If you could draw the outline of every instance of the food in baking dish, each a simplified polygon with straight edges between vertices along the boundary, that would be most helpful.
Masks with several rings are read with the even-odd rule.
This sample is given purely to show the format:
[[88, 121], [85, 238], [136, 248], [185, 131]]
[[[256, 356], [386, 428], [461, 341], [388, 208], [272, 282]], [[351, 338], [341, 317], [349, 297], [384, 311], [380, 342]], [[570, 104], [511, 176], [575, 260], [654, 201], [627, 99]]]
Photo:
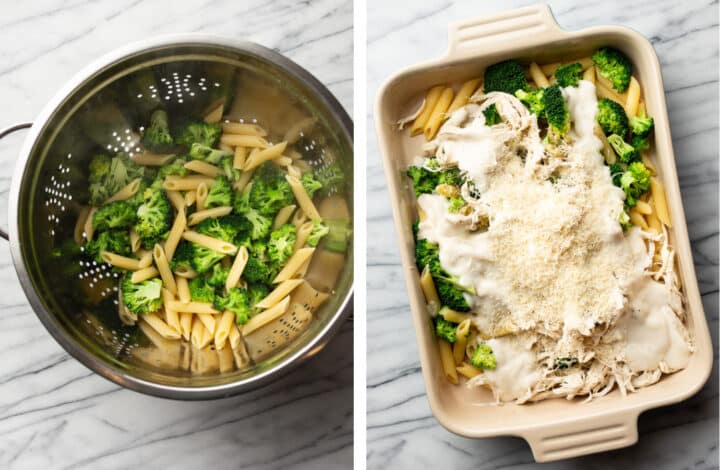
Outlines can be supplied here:
[[619, 50], [603, 47], [589, 57], [552, 64], [524, 66], [512, 59], [489, 66], [482, 77], [464, 82], [457, 92], [444, 84], [430, 89], [420, 111], [400, 124], [411, 123], [411, 135], [424, 134], [423, 152], [407, 172], [417, 199], [416, 259], [445, 374], [452, 383], [465, 376], [468, 386], [488, 386], [499, 402], [525, 403], [553, 397], [602, 396], [617, 386], [622, 393], [656, 383], [663, 374], [686, 368], [694, 344], [685, 326], [683, 298], [667, 230], [671, 225], [664, 190], [649, 154], [654, 119], [646, 114], [640, 83], [632, 73], [632, 63]]

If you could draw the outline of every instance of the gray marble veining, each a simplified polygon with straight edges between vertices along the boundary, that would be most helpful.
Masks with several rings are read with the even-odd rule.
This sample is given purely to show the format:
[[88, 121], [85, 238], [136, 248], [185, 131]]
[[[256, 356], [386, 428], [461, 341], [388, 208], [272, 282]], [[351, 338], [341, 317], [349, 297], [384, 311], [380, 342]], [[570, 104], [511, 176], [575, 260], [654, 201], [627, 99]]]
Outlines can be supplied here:
[[[368, 355], [367, 442], [368, 468], [426, 468], [521, 469], [535, 467], [528, 445], [518, 437], [473, 440], [455, 436], [441, 427], [430, 412], [420, 371], [415, 340], [385, 182], [372, 120], [373, 99], [382, 81], [401, 68], [439, 56], [446, 51], [447, 23], [532, 3], [528, 1], [467, 1], [435, 0], [411, 3], [368, 0], [368, 181], [367, 192], [368, 220]], [[549, 1], [560, 27], [577, 29], [604, 24], [620, 24], [636, 29], [652, 41], [661, 62], [679, 176], [698, 279], [716, 351], [718, 342], [718, 4], [714, 1], [652, 1], [629, 2], [611, 1]], [[705, 387], [687, 402], [642, 414], [639, 423], [640, 441], [633, 447], [548, 465], [552, 469], [589, 468], [594, 469], [617, 468], [718, 468], [718, 380], [716, 352], [714, 372]]]
[[[316, 357], [276, 383], [247, 395], [209, 402], [180, 402], [153, 398], [125, 390], [97, 376], [66, 354], [44, 329], [28, 305], [16, 277], [6, 242], [0, 242], [0, 310], [3, 321], [0, 338], [0, 469], [139, 468], [347, 468], [352, 466], [353, 421], [352, 322], [348, 322], [330, 345]], [[45, 0], [5, 3], [0, 14], [0, 127], [32, 118], [71, 76], [97, 57], [131, 41], [159, 34], [197, 31], [254, 40], [287, 55], [319, 77], [352, 114], [353, 3], [347, 0], [291, 1], [139, 1]], [[4, 225], [11, 170], [23, 135], [0, 140], [0, 220]]]

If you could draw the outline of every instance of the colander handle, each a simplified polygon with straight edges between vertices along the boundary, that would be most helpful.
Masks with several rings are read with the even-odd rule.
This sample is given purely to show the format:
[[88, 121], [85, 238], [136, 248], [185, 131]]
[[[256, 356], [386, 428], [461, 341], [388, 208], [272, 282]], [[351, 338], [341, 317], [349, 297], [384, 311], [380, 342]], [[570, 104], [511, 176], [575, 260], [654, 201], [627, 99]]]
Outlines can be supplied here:
[[[4, 137], [13, 133], [19, 130], [30, 128], [32, 126], [32, 122], [26, 122], [24, 123], [19, 123], [0, 130], [0, 139], [4, 138]], [[7, 232], [4, 228], [0, 227], [0, 236], [6, 240], [10, 240]]]

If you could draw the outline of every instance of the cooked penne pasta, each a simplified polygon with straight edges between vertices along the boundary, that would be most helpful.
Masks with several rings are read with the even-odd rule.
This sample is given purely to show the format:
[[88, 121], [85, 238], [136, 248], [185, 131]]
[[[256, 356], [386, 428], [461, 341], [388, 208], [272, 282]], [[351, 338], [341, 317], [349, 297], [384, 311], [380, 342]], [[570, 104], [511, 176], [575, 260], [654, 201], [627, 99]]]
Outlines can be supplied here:
[[244, 168], [247, 157], [247, 148], [243, 147], [236, 147], [234, 153], [233, 164], [233, 168], [240, 170]]
[[441, 303], [437, 293], [435, 285], [431, 275], [429, 271], [428, 266], [425, 266], [421, 274], [420, 279], [420, 285], [423, 292], [425, 296], [427, 304], [436, 311], [440, 308]]
[[222, 118], [223, 113], [224, 109], [224, 102], [222, 102], [210, 110], [203, 118], [204, 122], [214, 124], [219, 123]]
[[442, 339], [438, 338], [438, 348], [441, 361], [441, 365], [447, 380], [454, 384], [458, 384], [458, 378], [452, 351], [450, 343]]
[[238, 252], [228, 273], [226, 280], [225, 287], [227, 291], [233, 288], [237, 287], [249, 257], [247, 249], [245, 246], [239, 246]]
[[463, 313], [450, 309], [442, 309], [442, 315], [444, 319], [450, 322], [457, 323], [461, 323], [470, 318], [468, 314]]
[[237, 252], [237, 247], [234, 245], [226, 242], [194, 231], [186, 230], [182, 236], [184, 239], [218, 252], [229, 255], [235, 255]]
[[139, 189], [141, 181], [141, 177], [131, 181], [131, 182], [121, 189], [116, 193], [105, 201], [105, 205], [116, 201], [123, 201], [128, 199], [135, 195]]
[[456, 110], [464, 106], [468, 103], [469, 99], [474, 93], [478, 87], [480, 83], [481, 79], [472, 79], [463, 83], [460, 89], [450, 105], [446, 113], [448, 115], [452, 114]]
[[461, 364], [466, 354], [467, 341], [470, 331], [470, 320], [466, 319], [457, 326], [456, 331], [456, 341], [453, 345], [453, 355], [456, 366], [457, 365]]
[[425, 126], [428, 121], [437, 102], [444, 89], [444, 86], [435, 86], [429, 90], [418, 115], [413, 122], [409, 135], [414, 136], [423, 133]]
[[435, 105], [429, 118], [423, 130], [426, 141], [432, 140], [436, 134], [440, 126], [446, 117], [446, 113], [453, 99], [454, 93], [451, 87], [446, 87], [443, 91]]
[[628, 212], [630, 219], [634, 225], [640, 226], [643, 230], [647, 230], [649, 227], [642, 214], [638, 212], [636, 208], [632, 208]]
[[632, 75], [627, 91], [627, 97], [624, 103], [624, 108], [627, 115], [630, 119], [634, 118], [637, 114], [639, 102], [640, 101], [641, 89], [639, 84], [637, 80]]
[[268, 309], [275, 305], [285, 298], [297, 287], [304, 281], [301, 279], [291, 279], [279, 283], [272, 292], [254, 306], [255, 307], [264, 309]]
[[175, 251], [178, 245], [184, 231], [187, 225], [187, 222], [184, 208], [178, 211], [167, 237], [164, 247], [166, 257], [169, 261], [173, 259]]
[[193, 323], [190, 338], [191, 344], [198, 349], [201, 349], [208, 345], [210, 341], [206, 340], [209, 335], [206, 334], [206, 329], [202, 322], [196, 319]]
[[287, 147], [287, 142], [281, 142], [271, 146], [262, 150], [250, 154], [245, 163], [243, 170], [246, 171], [252, 170], [258, 167], [265, 162], [280, 157]]
[[196, 191], [196, 195], [195, 202], [197, 211], [205, 211], [205, 202], [207, 198], [209, 190], [208, 189], [208, 184], [202, 183], [198, 185]]
[[177, 287], [177, 295], [180, 302], [188, 304], [191, 300], [191, 295], [188, 282], [186, 278], [178, 276], [177, 275], [175, 280]]
[[190, 336], [192, 329], [193, 319], [194, 315], [192, 313], [184, 312], [179, 314], [180, 316], [180, 320], [181, 332], [183, 337], [187, 342], [190, 338]]
[[186, 207], [189, 207], [195, 204], [197, 194], [195, 190], [190, 190], [185, 192], [184, 197]]
[[261, 148], [263, 149], [269, 146], [268, 142], [263, 138], [259, 136], [253, 135], [225, 134], [221, 136], [220, 142], [233, 147], [242, 147]]
[[640, 214], [647, 215], [653, 213], [652, 208], [647, 202], [640, 200], [638, 200], [636, 204], [636, 209]]
[[76, 244], [80, 245], [84, 242], [85, 236], [85, 229], [86, 221], [91, 210], [91, 208], [87, 206], [83, 206], [79, 211], [77, 220], [74, 228], [73, 235], [74, 240]]
[[148, 313], [140, 317], [140, 320], [148, 325], [163, 338], [173, 340], [180, 339], [181, 336], [179, 332], [176, 331], [172, 328], [162, 319], [155, 313]]
[[153, 252], [150, 250], [142, 250], [137, 253], [139, 257], [138, 263], [139, 269], [145, 268], [151, 266], [153, 261]]
[[229, 329], [228, 334], [228, 341], [230, 346], [233, 350], [239, 347], [242, 340], [240, 332], [236, 324], [232, 323]]
[[461, 375], [469, 379], [474, 377], [480, 374], [482, 372], [476, 368], [465, 362], [464, 362], [456, 367], [457, 372]]
[[198, 275], [192, 268], [184, 266], [180, 266], [176, 268], [174, 272], [178, 277], [182, 277], [188, 279], [192, 279], [196, 277]]
[[540, 88], [545, 88], [551, 85], [550, 84], [546, 76], [536, 62], [532, 62], [529, 67], [529, 72], [532, 79], [536, 84]]
[[193, 301], [186, 303], [176, 300], [167, 305], [172, 309], [178, 312], [182, 313], [182, 312], [198, 314], [216, 314], [221, 312], [214, 308], [213, 304], [202, 302], [197, 302]]
[[139, 165], [150, 166], [155, 166], [159, 167], [167, 164], [176, 156], [173, 154], [157, 154], [149, 151], [145, 151], [132, 157], [132, 159], [135, 163]]
[[313, 221], [319, 221], [321, 218], [314, 204], [305, 189], [300, 180], [287, 174], [286, 179], [290, 185], [292, 191], [302, 211]]
[[179, 191], [196, 190], [200, 184], [204, 184], [208, 187], [212, 186], [214, 182], [214, 179], [209, 177], [198, 175], [198, 177], [190, 176], [181, 177], [167, 176], [163, 183], [164, 190]]
[[216, 349], [220, 350], [223, 349], [230, 333], [230, 331], [235, 319], [235, 314], [229, 311], [225, 311], [218, 322], [217, 326], [214, 333], [214, 342]]
[[192, 213], [188, 218], [187, 223], [188, 226], [193, 226], [209, 218], [216, 218], [224, 216], [230, 214], [232, 211], [232, 207], [228, 206], [222, 206], [209, 209], [206, 209]]
[[296, 228], [296, 242], [294, 248], [294, 252], [305, 246], [306, 243], [312, 232], [314, 226], [313, 222], [306, 222]]
[[242, 336], [247, 336], [262, 326], [279, 317], [286, 312], [289, 306], [290, 297], [288, 296], [270, 308], [259, 313], [251, 318], [242, 328]]
[[216, 321], [213, 314], [201, 313], [196, 316], [203, 324], [208, 332], [213, 335], [214, 335], [216, 325]]
[[100, 255], [105, 262], [121, 269], [135, 271], [148, 266], [141, 266], [140, 260], [123, 256], [105, 251], [102, 251]]
[[138, 251], [141, 247], [141, 241], [139, 236], [137, 232], [133, 229], [130, 229], [129, 234], [130, 243], [131, 249], [133, 253], [137, 253]]
[[97, 209], [96, 207], [92, 207], [89, 211], [85, 220], [83, 229], [84, 237], [87, 241], [93, 240], [94, 228], [92, 222], [96, 213]]
[[254, 174], [254, 170], [248, 171], [244, 170], [241, 174], [237, 181], [233, 185], [233, 189], [239, 192], [243, 192], [252, 178]]
[[179, 313], [167, 307], [168, 303], [175, 298], [173, 294], [167, 289], [163, 288], [162, 294], [163, 298], [163, 302], [165, 306], [164, 310], [165, 312], [165, 320], [169, 327], [175, 330], [181, 335], [182, 333], [182, 329], [180, 323]]
[[650, 192], [654, 202], [655, 212], [659, 220], [668, 227], [672, 227], [670, 215], [667, 205], [664, 186], [656, 177], [651, 177], [650, 182]]
[[276, 215], [273, 224], [273, 230], [276, 230], [288, 222], [296, 208], [296, 205], [292, 204], [282, 208]]
[[183, 166], [189, 170], [197, 173], [203, 175], [214, 178], [223, 173], [223, 170], [212, 164], [199, 160], [192, 160]]
[[292, 278], [304, 263], [311, 258], [316, 248], [307, 247], [309, 248], [301, 248], [294, 252], [285, 265], [273, 280], [274, 284], [282, 282]]
[[138, 283], [158, 276], [159, 272], [154, 266], [150, 266], [133, 272], [131, 276], [131, 283]]
[[260, 126], [256, 124], [251, 124], [232, 122], [227, 122], [222, 124], [223, 133], [228, 134], [234, 134], [263, 137], [267, 136], [267, 131]]
[[590, 82], [594, 84], [596, 83], [596, 79], [594, 67], [588, 67], [590, 68], [585, 69], [582, 76], [582, 79]]
[[163, 284], [174, 296], [177, 292], [177, 286], [175, 282], [175, 278], [170, 268], [168, 260], [161, 245], [156, 244], [153, 249], [153, 256], [154, 260], [163, 282]]

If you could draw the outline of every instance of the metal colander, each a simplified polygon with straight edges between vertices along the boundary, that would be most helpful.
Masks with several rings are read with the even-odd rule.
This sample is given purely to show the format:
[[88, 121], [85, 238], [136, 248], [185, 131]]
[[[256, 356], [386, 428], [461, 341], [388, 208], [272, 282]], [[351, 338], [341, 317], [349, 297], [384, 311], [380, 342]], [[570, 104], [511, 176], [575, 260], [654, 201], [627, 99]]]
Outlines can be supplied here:
[[[226, 104], [224, 116], [231, 121], [258, 123], [270, 131], [269, 140], [279, 140], [292, 125], [303, 119], [314, 118], [315, 126], [294, 145], [297, 150], [308, 156], [311, 165], [324, 165], [337, 158], [348, 175], [352, 175], [351, 121], [337, 102], [319, 82], [298, 66], [278, 54], [253, 44], [192, 35], [164, 38], [131, 46], [87, 68], [49, 104], [33, 125], [18, 163], [11, 190], [9, 217], [9, 235], [16, 269], [31, 304], [49, 331], [73, 355], [94, 370], [120, 384], [147, 393], [189, 400], [225, 396], [260, 385], [281, 371], [318, 350], [329, 338], [349, 312], [352, 286], [352, 246], [328, 301], [308, 318], [289, 313], [262, 329], [262, 351], [250, 344], [248, 356], [228, 361], [227, 352], [193, 350], [191, 345], [165, 340], [144, 328], [123, 326], [118, 317], [118, 274], [107, 265], [92, 261], [74, 248], [73, 240], [77, 216], [87, 202], [87, 167], [92, 156], [100, 152], [111, 154], [124, 151], [131, 157], [142, 150], [139, 139], [153, 109], [162, 104], [173, 122], [200, 116], [223, 100]], [[352, 211], [352, 186], [342, 195]], [[236, 366], [244, 359], [248, 365], [241, 369]]]

